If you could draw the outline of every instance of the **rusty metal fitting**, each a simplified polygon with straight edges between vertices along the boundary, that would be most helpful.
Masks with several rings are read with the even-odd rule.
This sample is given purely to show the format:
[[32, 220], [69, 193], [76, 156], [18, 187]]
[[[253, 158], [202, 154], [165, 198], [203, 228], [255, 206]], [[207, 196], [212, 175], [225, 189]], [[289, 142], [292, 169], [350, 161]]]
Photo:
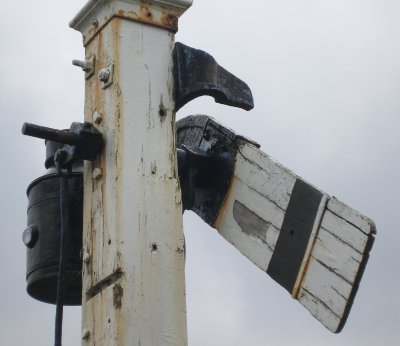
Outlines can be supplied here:
[[99, 76], [99, 80], [104, 83], [107, 83], [109, 81], [110, 75], [111, 74], [109, 69], [105, 68], [100, 70], [98, 76]]

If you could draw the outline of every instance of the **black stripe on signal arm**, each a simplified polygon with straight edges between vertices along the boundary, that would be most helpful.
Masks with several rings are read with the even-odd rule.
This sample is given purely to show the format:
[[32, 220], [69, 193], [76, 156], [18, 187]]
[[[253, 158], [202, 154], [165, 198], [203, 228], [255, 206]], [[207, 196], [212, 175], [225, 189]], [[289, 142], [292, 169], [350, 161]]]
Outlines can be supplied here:
[[291, 293], [295, 284], [310, 238], [314, 224], [323, 195], [320, 191], [298, 178], [294, 186], [278, 239], [276, 244], [275, 249], [268, 267], [267, 272], [273, 279]]

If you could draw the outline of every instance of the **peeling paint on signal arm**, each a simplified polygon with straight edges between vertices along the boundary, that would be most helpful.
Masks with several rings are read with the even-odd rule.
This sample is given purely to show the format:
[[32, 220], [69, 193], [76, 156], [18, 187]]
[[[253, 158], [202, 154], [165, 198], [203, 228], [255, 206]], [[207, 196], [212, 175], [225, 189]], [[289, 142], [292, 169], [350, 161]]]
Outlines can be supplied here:
[[229, 185], [222, 191], [215, 187], [209, 191], [196, 190], [196, 200], [192, 210], [216, 230], [245, 256], [284, 288], [318, 320], [328, 329], [335, 333], [340, 332], [346, 322], [363, 274], [375, 236], [376, 230], [372, 220], [334, 198], [319, 190], [260, 150], [257, 146], [219, 124], [214, 120], [206, 116], [192, 116], [178, 121], [178, 144], [189, 144], [192, 150], [210, 150], [219, 140], [217, 131], [225, 137], [225, 145], [231, 146], [231, 154], [234, 158], [232, 166], [226, 167]]

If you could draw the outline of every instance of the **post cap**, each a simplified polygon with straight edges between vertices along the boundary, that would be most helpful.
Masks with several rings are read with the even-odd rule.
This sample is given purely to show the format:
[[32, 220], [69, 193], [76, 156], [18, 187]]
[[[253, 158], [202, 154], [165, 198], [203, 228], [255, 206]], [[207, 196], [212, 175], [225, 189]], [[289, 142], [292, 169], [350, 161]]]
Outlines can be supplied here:
[[82, 32], [85, 44], [99, 32], [112, 18], [117, 17], [149, 24], [174, 32], [178, 31], [178, 19], [192, 4], [194, 0], [89, 0], [76, 16], [70, 21], [70, 27]]

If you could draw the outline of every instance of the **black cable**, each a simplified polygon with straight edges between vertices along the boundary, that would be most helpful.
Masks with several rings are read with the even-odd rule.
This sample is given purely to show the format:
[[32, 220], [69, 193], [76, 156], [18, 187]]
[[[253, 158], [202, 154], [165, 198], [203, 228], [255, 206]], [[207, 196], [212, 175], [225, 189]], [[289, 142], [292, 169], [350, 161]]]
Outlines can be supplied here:
[[68, 183], [67, 174], [62, 172], [61, 161], [61, 154], [55, 156], [55, 163], [60, 183], [60, 216], [61, 220], [60, 235], [59, 269], [58, 273], [57, 288], [56, 306], [55, 329], [55, 346], [62, 346], [62, 330], [63, 314], [64, 298], [65, 276], [65, 261], [64, 257], [66, 242], [66, 238], [69, 228], [68, 187]]

